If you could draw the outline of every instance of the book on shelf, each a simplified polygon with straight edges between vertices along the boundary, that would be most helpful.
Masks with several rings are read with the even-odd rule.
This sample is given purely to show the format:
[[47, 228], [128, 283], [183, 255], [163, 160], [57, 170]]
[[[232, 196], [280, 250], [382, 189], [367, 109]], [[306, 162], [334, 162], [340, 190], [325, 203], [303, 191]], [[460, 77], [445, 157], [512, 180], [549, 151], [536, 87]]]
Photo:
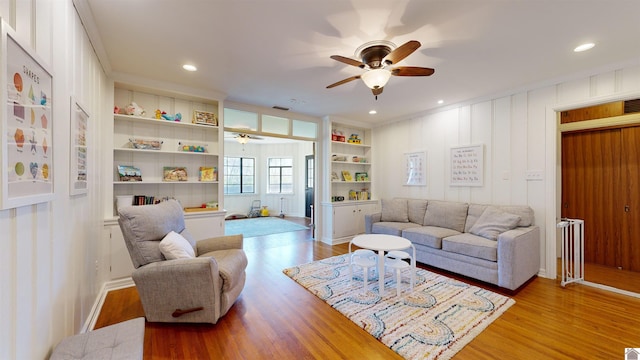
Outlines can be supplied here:
[[188, 181], [187, 171], [185, 167], [163, 167], [163, 181], [169, 182], [182, 181]]
[[369, 181], [368, 173], [366, 172], [359, 172], [355, 173], [355, 181], [358, 181], [365, 182]]
[[140, 169], [136, 167], [128, 165], [118, 165], [118, 171], [119, 181], [138, 182], [142, 181], [142, 178]]
[[343, 170], [342, 172], [343, 180], [346, 181], [353, 181], [353, 179], [351, 173], [347, 170]]
[[200, 167], [199, 170], [199, 176], [198, 180], [202, 182], [210, 182], [217, 181], [217, 167]]

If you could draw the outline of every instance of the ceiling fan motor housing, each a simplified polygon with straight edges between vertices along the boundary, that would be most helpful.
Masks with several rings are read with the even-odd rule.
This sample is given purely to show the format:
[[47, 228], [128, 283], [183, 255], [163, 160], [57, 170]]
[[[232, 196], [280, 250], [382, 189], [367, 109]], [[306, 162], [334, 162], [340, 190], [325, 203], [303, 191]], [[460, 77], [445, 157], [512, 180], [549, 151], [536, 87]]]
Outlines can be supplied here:
[[382, 63], [382, 61], [392, 50], [389, 46], [383, 45], [375, 45], [363, 49], [360, 53], [360, 57], [362, 58], [362, 62], [366, 64], [369, 68], [374, 69], [382, 68], [385, 64]]

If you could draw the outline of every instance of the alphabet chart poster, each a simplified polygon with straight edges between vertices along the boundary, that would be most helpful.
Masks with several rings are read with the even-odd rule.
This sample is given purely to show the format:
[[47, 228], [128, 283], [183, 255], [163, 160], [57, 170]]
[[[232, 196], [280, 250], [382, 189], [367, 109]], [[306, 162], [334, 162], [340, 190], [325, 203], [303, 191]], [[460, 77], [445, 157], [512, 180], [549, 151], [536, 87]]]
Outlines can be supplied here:
[[451, 186], [483, 186], [483, 175], [484, 145], [473, 145], [469, 146], [451, 147], [451, 177], [450, 182]]

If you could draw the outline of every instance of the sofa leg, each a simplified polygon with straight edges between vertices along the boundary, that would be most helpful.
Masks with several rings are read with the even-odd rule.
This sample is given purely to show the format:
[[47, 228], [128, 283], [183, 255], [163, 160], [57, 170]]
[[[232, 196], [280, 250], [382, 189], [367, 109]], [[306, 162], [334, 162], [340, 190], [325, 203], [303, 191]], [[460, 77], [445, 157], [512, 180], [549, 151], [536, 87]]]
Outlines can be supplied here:
[[172, 314], [173, 317], [176, 318], [188, 313], [189, 313], [202, 310], [205, 308], [201, 307], [195, 307], [197, 308], [183, 309], [185, 310], [180, 309], [176, 309]]

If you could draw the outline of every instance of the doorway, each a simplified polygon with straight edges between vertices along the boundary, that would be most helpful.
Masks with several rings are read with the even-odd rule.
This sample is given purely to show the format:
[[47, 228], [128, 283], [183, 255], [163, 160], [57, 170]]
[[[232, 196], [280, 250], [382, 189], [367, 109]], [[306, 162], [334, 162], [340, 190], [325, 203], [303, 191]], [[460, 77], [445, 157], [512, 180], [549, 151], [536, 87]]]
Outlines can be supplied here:
[[[312, 218], [313, 214], [314, 196], [315, 166], [314, 155], [306, 155], [305, 158], [305, 217]], [[312, 224], [314, 219], [311, 219]]]
[[[640, 158], [640, 125], [614, 127], [603, 129], [588, 129], [562, 133], [561, 138], [562, 191], [561, 208], [561, 217], [585, 219], [584, 241], [585, 263], [586, 263], [585, 280], [619, 288], [625, 287], [614, 279], [607, 281], [607, 277], [636, 279], [640, 279], [640, 246]], [[630, 288], [621, 288], [629, 291], [640, 292], [638, 285], [628, 284]], [[615, 275], [617, 269], [618, 275], [602, 276], [602, 272]]]

